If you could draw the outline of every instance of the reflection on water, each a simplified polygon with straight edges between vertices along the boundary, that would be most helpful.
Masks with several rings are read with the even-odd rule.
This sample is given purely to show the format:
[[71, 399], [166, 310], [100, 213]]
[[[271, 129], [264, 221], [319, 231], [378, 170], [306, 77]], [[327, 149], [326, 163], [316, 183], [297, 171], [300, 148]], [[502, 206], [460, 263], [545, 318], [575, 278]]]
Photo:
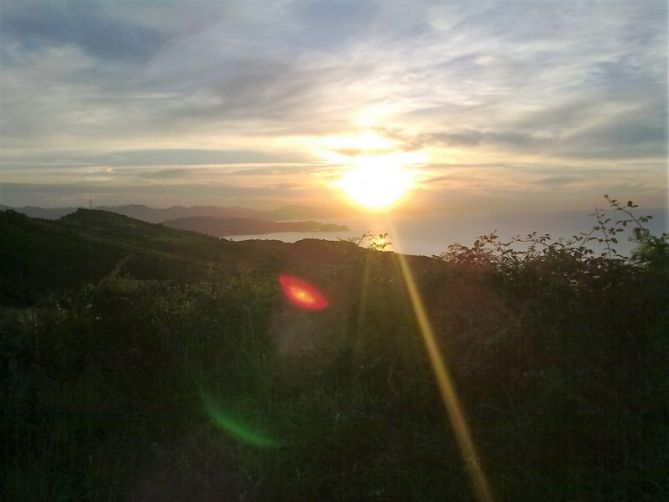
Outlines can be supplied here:
[[[349, 218], [320, 219], [325, 223], [336, 223], [348, 226], [350, 231], [324, 232], [291, 232], [227, 237], [232, 240], [266, 239], [293, 242], [307, 238], [331, 240], [344, 240], [359, 237], [366, 232], [374, 234], [388, 233], [388, 239], [394, 246], [392, 250], [419, 255], [437, 255], [444, 252], [450, 244], [457, 243], [471, 245], [476, 237], [497, 230], [498, 235], [504, 240], [517, 235], [523, 236], [533, 231], [550, 234], [555, 238], [568, 238], [580, 232], [589, 231], [595, 224], [594, 218], [586, 211], [547, 211], [543, 212], [507, 212], [495, 214], [462, 214], [457, 216], [440, 214], [425, 215], [393, 216], [390, 222], [387, 215], [371, 215]], [[649, 227], [652, 233], [657, 234], [668, 231], [667, 213], [660, 209], [640, 211], [638, 215], [653, 215]], [[623, 254], [628, 254], [635, 246], [624, 237], [619, 239], [618, 251]], [[401, 241], [401, 249], [397, 246]]]

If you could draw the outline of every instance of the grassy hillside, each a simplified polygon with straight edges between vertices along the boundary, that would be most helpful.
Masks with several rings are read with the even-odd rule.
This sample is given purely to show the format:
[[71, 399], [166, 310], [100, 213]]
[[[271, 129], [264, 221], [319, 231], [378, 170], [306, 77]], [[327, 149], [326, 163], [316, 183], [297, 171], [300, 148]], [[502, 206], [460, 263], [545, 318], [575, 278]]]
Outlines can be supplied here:
[[[12, 211], [0, 212], [0, 275], [0, 304], [27, 306], [54, 293], [60, 293], [91, 281], [95, 282], [110, 274], [118, 274], [139, 279], [171, 279], [190, 282], [213, 276], [223, 279], [240, 271], [252, 271], [256, 274], [280, 269], [282, 265], [289, 265], [288, 250], [293, 249], [297, 255], [307, 244], [291, 247], [277, 241], [263, 241], [234, 243], [197, 233], [173, 229], [161, 225], [147, 223], [117, 214], [98, 210], [80, 209], [55, 221], [33, 219]], [[349, 243], [322, 244], [323, 249], [338, 248], [350, 250], [355, 248]]]
[[0, 233], [3, 237], [0, 247], [0, 285], [0, 302], [21, 306], [30, 305], [52, 293], [59, 293], [88, 282], [95, 281], [122, 268], [136, 277], [162, 279], [171, 278], [196, 279], [203, 276], [210, 261], [219, 259], [224, 252], [223, 244], [198, 235], [174, 231], [110, 213], [80, 209], [75, 213], [54, 221], [32, 219], [11, 211], [0, 213]]
[[[105, 212], [81, 210], [56, 222], [33, 220], [14, 213], [0, 213], [2, 302], [0, 310], [0, 370], [2, 374], [2, 498], [9, 500], [269, 500], [472, 500], [473, 492], [428, 359], [398, 256], [341, 242], [307, 240], [292, 244], [268, 241], [229, 242], [149, 224]], [[541, 237], [535, 250], [515, 251], [491, 237], [468, 247], [454, 246], [440, 259], [414, 257], [407, 260], [440, 349], [449, 366], [495, 499], [500, 500], [662, 500], [668, 497], [669, 413], [666, 365], [669, 358], [669, 268], [666, 237], [640, 236], [641, 250], [629, 261], [611, 255], [596, 257], [577, 245], [558, 245]], [[292, 275], [314, 286], [329, 302], [323, 310], [305, 310], [286, 300], [278, 278]]]

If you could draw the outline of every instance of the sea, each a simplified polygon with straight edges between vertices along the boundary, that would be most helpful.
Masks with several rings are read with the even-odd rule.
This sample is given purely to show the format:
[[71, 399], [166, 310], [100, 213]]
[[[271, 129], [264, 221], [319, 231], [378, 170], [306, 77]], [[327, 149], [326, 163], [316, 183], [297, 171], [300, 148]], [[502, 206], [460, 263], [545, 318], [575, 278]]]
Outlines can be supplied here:
[[[495, 232], [503, 241], [519, 235], [523, 237], [534, 231], [541, 235], [549, 234], [555, 239], [567, 239], [582, 232], [588, 232], [597, 224], [592, 212], [568, 210], [564, 211], [503, 211], [496, 213], [428, 214], [394, 215], [375, 214], [318, 220], [324, 222], [345, 225], [351, 230], [331, 232], [286, 232], [257, 235], [227, 236], [226, 239], [235, 241], [260, 239], [294, 242], [304, 239], [355, 240], [365, 234], [377, 235], [386, 233], [387, 250], [413, 255], [438, 256], [447, 251], [451, 244], [471, 246], [479, 236]], [[668, 231], [669, 218], [666, 209], [653, 209], [640, 212], [637, 216], [651, 215], [652, 219], [646, 224], [652, 234], [657, 235]], [[618, 243], [615, 248], [620, 254], [629, 256], [636, 244], [630, 241], [631, 231], [617, 235]], [[598, 253], [605, 249], [597, 241], [591, 241], [590, 246]], [[612, 225], [622, 215], [615, 213], [609, 213]]]

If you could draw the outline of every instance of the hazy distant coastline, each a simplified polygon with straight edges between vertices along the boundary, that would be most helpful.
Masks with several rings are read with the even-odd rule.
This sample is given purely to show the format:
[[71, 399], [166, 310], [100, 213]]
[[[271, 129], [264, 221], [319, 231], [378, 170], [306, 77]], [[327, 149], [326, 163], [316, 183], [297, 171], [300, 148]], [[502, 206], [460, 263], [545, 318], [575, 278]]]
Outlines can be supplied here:
[[[292, 242], [314, 237], [327, 240], [348, 240], [364, 233], [388, 233], [392, 250], [418, 255], [436, 255], [444, 252], [450, 244], [458, 243], [471, 245], [478, 236], [495, 231], [504, 239], [537, 231], [550, 234], [555, 238], [567, 238], [593, 227], [592, 210], [528, 211], [505, 211], [494, 213], [477, 212], [416, 214], [405, 215], [361, 214], [354, 216], [332, 213], [329, 209], [294, 205], [266, 211], [240, 207], [202, 206], [158, 208], [137, 204], [129, 205], [103, 207], [107, 211], [145, 221], [237, 240], [264, 239]], [[76, 211], [75, 207], [57, 208], [23, 207], [14, 209], [0, 204], [0, 210], [9, 209], [37, 218], [56, 219]], [[649, 228], [653, 234], [669, 231], [669, 221], [666, 208], [638, 208], [638, 214], [653, 215]], [[624, 254], [629, 254], [635, 245], [622, 236], [619, 240], [619, 250]], [[228, 221], [216, 223], [216, 219]]]
[[[312, 220], [291, 221], [316, 217], [331, 217], [332, 213], [328, 209], [305, 206], [285, 206], [269, 211], [265, 211], [241, 207], [199, 206], [172, 206], [168, 208], [155, 208], [139, 204], [118, 206], [98, 206], [97, 209], [119, 214], [150, 223], [160, 223], [168, 227], [198, 232], [219, 237], [254, 235], [261, 235], [288, 232], [315, 233], [328, 232], [342, 232], [350, 230], [347, 226], [335, 223], [323, 223]], [[52, 208], [45, 208], [30, 206], [16, 208], [0, 205], [0, 210], [10, 209], [34, 218], [55, 220], [76, 212], [79, 208], [74, 207]]]
[[[387, 233], [391, 245], [389, 249], [407, 254], [428, 256], [441, 254], [446, 251], [449, 245], [456, 243], [471, 245], [479, 236], [496, 231], [500, 238], [506, 240], [517, 235], [523, 236], [534, 231], [548, 233], [554, 238], [569, 238], [580, 232], [588, 231], [595, 225], [591, 210], [563, 210], [561, 211], [513, 211], [493, 213], [481, 213], [402, 215], [389, 216], [381, 214], [371, 214], [354, 217], [324, 218], [324, 222], [346, 225], [350, 231], [330, 232], [319, 235], [319, 239], [336, 240], [348, 240], [359, 236], [364, 233], [378, 234]], [[666, 209], [658, 208], [645, 209], [640, 207], [637, 215], [648, 215], [652, 216], [647, 228], [655, 235], [669, 231], [669, 220]], [[260, 239], [273, 239], [288, 242], [294, 242], [314, 236], [304, 232], [286, 232], [242, 236], [233, 240]], [[618, 250], [623, 254], [629, 254], [636, 245], [628, 240], [629, 235], [625, 234], [619, 237]], [[595, 250], [599, 250], [598, 243], [592, 242], [588, 244]]]
[[248, 218], [220, 218], [204, 216], [205, 217], [185, 217], [163, 222], [164, 226], [182, 230], [188, 230], [220, 237], [228, 236], [257, 235], [286, 232], [338, 232], [350, 230], [347, 226], [333, 223], [321, 223], [313, 221], [281, 222]]
[[[229, 207], [205, 205], [201, 206], [184, 206], [178, 205], [165, 208], [156, 208], [140, 204], [131, 204], [115, 206], [96, 206], [91, 208], [119, 214], [151, 223], [160, 223], [181, 218], [203, 217], [226, 218], [247, 218], [272, 221], [295, 220], [318, 218], [329, 218], [338, 216], [337, 212], [329, 208], [299, 205], [283, 206], [273, 210], [262, 210], [233, 206]], [[45, 208], [33, 206], [13, 207], [0, 204], [0, 210], [10, 209], [34, 218], [51, 219], [57, 219], [77, 211], [79, 207], [67, 207]]]

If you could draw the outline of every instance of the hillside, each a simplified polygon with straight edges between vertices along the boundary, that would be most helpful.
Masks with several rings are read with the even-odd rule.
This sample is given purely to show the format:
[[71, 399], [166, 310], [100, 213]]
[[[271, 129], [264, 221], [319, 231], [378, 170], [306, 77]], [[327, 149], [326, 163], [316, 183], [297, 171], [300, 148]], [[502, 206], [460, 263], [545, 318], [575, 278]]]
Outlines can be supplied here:
[[56, 221], [32, 219], [14, 212], [0, 212], [0, 233], [3, 237], [0, 247], [0, 278], [0, 302], [26, 306], [49, 294], [64, 291], [89, 281], [96, 281], [115, 270], [120, 264], [138, 277], [162, 279], [179, 277], [195, 279], [205, 273], [209, 261], [219, 259], [224, 252], [225, 243], [218, 243], [203, 236], [191, 235], [130, 219], [116, 214], [81, 209]]
[[313, 221], [278, 222], [248, 218], [226, 218], [204, 217], [189, 217], [165, 221], [163, 225], [167, 227], [198, 232], [215, 236], [253, 235], [286, 232], [320, 232], [345, 231], [350, 229], [344, 225], [321, 223]]
[[[112, 272], [126, 274], [139, 279], [175, 279], [189, 281], [199, 280], [212, 274], [230, 274], [239, 269], [251, 269], [259, 273], [266, 272], [269, 266], [275, 271], [290, 261], [290, 253], [299, 254], [307, 242], [293, 246], [276, 241], [231, 242], [141, 221], [117, 214], [98, 210], [80, 209], [55, 221], [33, 219], [12, 211], [0, 212], [0, 283], [0, 303], [28, 305], [49, 294], [64, 291], [90, 281], [95, 281]], [[328, 248], [350, 250], [356, 247], [349, 243], [323, 243], [319, 244], [323, 251], [314, 251], [315, 256], [329, 256]]]
[[47, 219], [54, 220], [71, 213], [75, 212], [78, 208], [74, 207], [44, 208], [32, 206], [26, 206], [18, 208], [13, 208], [6, 206], [0, 206], [0, 211], [8, 210], [12, 210], [30, 217], [33, 218]]
[[669, 489], [667, 476], [669, 420], [667, 363], [669, 353], [669, 238], [644, 236], [632, 260], [591, 256], [582, 248], [549, 243], [530, 253], [509, 250], [489, 236], [471, 246], [453, 246], [442, 258], [406, 257], [344, 243], [310, 239], [291, 244], [274, 241], [231, 242], [101, 211], [80, 210], [57, 221], [31, 219], [11, 211], [0, 212], [0, 393], [3, 403], [0, 438], [5, 453], [1, 461], [0, 500], [258, 501], [361, 500], [472, 500], [471, 457], [464, 461], [423, 342], [429, 337], [447, 365], [491, 492], [497, 500], [666, 500]]

